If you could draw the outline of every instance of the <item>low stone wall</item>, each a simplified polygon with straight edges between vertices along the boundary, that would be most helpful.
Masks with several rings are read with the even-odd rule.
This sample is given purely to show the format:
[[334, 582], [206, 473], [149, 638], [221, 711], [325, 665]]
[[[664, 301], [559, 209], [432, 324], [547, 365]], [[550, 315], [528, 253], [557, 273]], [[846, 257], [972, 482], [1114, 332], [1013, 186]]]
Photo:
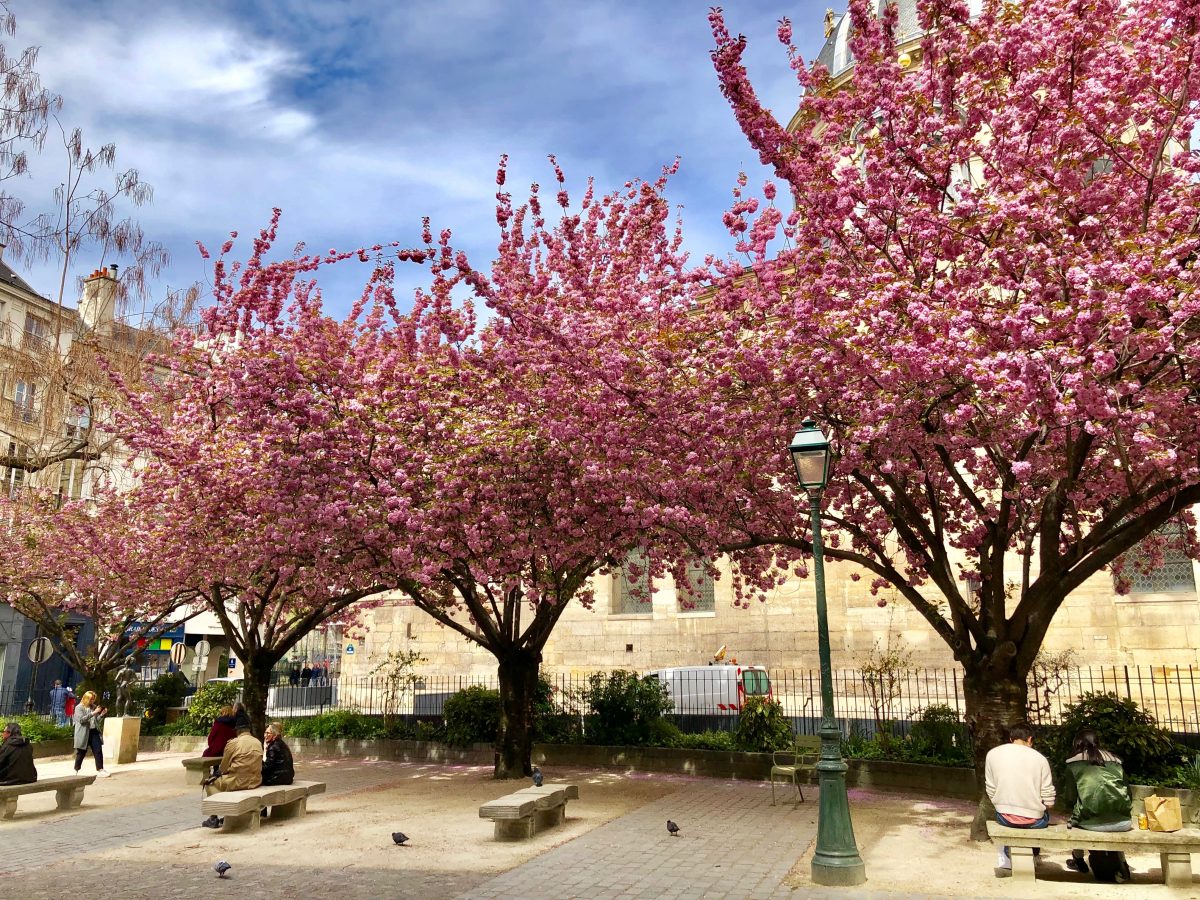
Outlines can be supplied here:
[[45, 741], [33, 742], [33, 754], [35, 759], [48, 757], [69, 755], [74, 753], [74, 746], [72, 738], [63, 740]]

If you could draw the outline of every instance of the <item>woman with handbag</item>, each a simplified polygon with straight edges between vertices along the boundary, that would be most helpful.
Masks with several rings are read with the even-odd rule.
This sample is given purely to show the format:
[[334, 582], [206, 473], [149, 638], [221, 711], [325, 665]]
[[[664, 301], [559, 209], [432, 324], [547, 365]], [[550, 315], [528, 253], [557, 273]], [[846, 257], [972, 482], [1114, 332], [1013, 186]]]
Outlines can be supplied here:
[[[1085, 728], [1075, 736], [1072, 749], [1073, 754], [1065, 763], [1074, 783], [1077, 797], [1068, 827], [1101, 832], [1125, 832], [1134, 828], [1131, 817], [1132, 803], [1121, 759], [1100, 747], [1096, 731]], [[1097, 880], [1130, 881], [1131, 874], [1123, 851], [1091, 851], [1092, 869]], [[1072, 850], [1072, 858], [1067, 861], [1067, 868], [1086, 873], [1089, 869], [1082, 850]]]

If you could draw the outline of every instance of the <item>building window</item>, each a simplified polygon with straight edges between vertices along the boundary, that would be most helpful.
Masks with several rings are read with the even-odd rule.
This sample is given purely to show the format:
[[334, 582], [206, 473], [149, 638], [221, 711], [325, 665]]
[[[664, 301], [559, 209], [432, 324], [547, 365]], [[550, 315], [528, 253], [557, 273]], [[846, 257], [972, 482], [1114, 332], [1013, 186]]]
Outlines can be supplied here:
[[627, 554], [615, 579], [611, 612], [615, 615], [652, 615], [652, 602], [648, 564], [645, 553], [640, 550], [634, 550]]
[[1196, 587], [1192, 561], [1181, 547], [1185, 526], [1175, 521], [1161, 527], [1158, 531], [1169, 543], [1162, 549], [1162, 563], [1146, 571], [1137, 546], [1124, 555], [1124, 575], [1131, 583], [1131, 593], [1195, 593]]
[[65, 502], [82, 499], [85, 476], [85, 463], [80, 460], [67, 460], [61, 464], [60, 484], [58, 494], [58, 502], [60, 506]]
[[[0, 477], [3, 477], [3, 493], [10, 498], [15, 498], [20, 492], [25, 482], [26, 470], [19, 467], [0, 467]], [[24, 459], [27, 455], [28, 447], [19, 446], [14, 442], [9, 442], [8, 449], [8, 456]]]
[[711, 612], [715, 610], [715, 586], [713, 578], [707, 570], [703, 562], [695, 561], [688, 564], [685, 583], [677, 586], [678, 607], [680, 612]]
[[37, 419], [36, 405], [36, 387], [33, 383], [23, 380], [17, 380], [14, 387], [13, 410], [14, 418], [21, 422], [32, 423]]
[[46, 349], [49, 345], [50, 328], [48, 321], [30, 313], [26, 313], [24, 331], [24, 339], [26, 346], [35, 349]]
[[66, 416], [65, 427], [65, 436], [72, 440], [80, 440], [84, 437], [91, 423], [90, 413], [86, 404], [74, 404]]

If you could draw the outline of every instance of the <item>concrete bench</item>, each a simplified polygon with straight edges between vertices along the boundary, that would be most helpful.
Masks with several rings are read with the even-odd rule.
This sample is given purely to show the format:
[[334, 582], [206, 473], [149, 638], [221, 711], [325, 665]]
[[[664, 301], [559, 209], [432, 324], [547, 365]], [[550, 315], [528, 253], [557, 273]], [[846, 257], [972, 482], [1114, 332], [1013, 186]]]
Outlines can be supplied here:
[[220, 763], [221, 757], [211, 757], [200, 756], [182, 759], [182, 765], [185, 770], [186, 783], [198, 785], [202, 783], [203, 779], [209, 775], [213, 766]]
[[988, 832], [994, 843], [1010, 846], [1014, 880], [1034, 881], [1036, 876], [1033, 848], [1062, 851], [1069, 855], [1072, 849], [1120, 851], [1136, 854], [1159, 853], [1165, 884], [1175, 887], [1192, 887], [1191, 853], [1200, 852], [1200, 830], [1190, 828], [1168, 833], [1138, 830], [1110, 833], [1067, 828], [1063, 823], [1043, 829], [1020, 829], [1003, 826], [994, 821], [988, 823]]
[[295, 818], [306, 814], [308, 797], [326, 792], [326, 784], [321, 782], [295, 781], [292, 785], [264, 786], [246, 790], [218, 792], [202, 800], [201, 812], [205, 817], [215, 815], [224, 820], [222, 831], [255, 830], [260, 826], [261, 811], [266, 808], [272, 808], [272, 819], [279, 820]]
[[28, 784], [0, 786], [0, 818], [11, 819], [15, 816], [18, 796], [50, 791], [56, 791], [56, 807], [61, 810], [76, 808], [82, 804], [85, 787], [94, 783], [97, 776], [93, 775], [79, 775], [42, 779], [36, 782]]
[[578, 785], [560, 783], [556, 784], [548, 783], [538, 787], [528, 787], [479, 807], [479, 817], [494, 820], [494, 839], [501, 841], [523, 840], [542, 830], [556, 826], [564, 820], [567, 800], [579, 799]]

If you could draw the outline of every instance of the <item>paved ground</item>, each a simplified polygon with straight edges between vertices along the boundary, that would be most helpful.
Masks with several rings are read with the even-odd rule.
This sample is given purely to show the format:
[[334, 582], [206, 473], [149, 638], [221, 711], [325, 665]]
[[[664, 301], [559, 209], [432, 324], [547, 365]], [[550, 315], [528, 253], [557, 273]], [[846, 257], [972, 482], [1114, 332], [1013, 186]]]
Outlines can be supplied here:
[[[798, 897], [980, 897], [1117, 898], [1200, 897], [1200, 890], [1173, 892], [1161, 884], [1156, 858], [1133, 858], [1135, 884], [1099, 885], [1062, 867], [1062, 860], [1044, 860], [1035, 890], [992, 878], [993, 849], [965, 839], [971, 804], [915, 796], [851, 790], [856, 832], [870, 881], [855, 889], [818, 889], [808, 881], [817, 806], [816, 788], [806, 789], [806, 804], [773, 806], [765, 783], [583, 770], [553, 774], [581, 784], [581, 800], [569, 806], [566, 824], [522, 843], [495, 842], [490, 823], [473, 815], [478, 803], [499, 796], [487, 768], [370, 761], [304, 760], [301, 774], [328, 782], [328, 793], [314, 801], [306, 817], [245, 834], [226, 835], [199, 828], [199, 787], [184, 786], [178, 755], [148, 754], [89, 789], [83, 808], [67, 813], [54, 810], [53, 793], [23, 799], [16, 820], [0, 823], [0, 889], [5, 895], [58, 900], [85, 891], [108, 900], [176, 898], [420, 898], [424, 900], [605, 900], [609, 898], [767, 900]], [[395, 847], [386, 837], [398, 823], [416, 837], [410, 847]], [[68, 762], [38, 761], [42, 778], [66, 773]], [[227, 879], [217, 879], [211, 864], [224, 856], [235, 866]], [[682, 825], [678, 839], [666, 834], [667, 817]]]

